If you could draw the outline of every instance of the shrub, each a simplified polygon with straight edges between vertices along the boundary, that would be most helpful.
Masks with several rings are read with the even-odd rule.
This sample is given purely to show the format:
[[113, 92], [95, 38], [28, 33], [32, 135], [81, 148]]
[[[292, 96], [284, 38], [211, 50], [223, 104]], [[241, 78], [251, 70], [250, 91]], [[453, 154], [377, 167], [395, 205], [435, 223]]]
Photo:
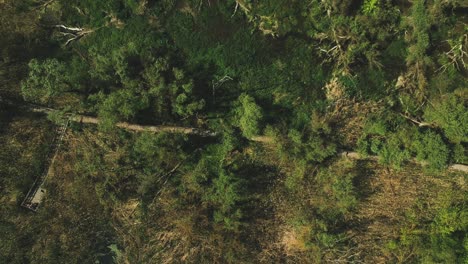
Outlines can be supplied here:
[[367, 15], [372, 14], [373, 14], [378, 11], [378, 8], [379, 0], [366, 0], [363, 5], [362, 10], [363, 13]]
[[382, 148], [378, 150], [379, 160], [380, 163], [390, 165], [397, 169], [401, 168], [402, 163], [410, 158], [410, 154], [396, 134], [391, 134], [389, 136], [384, 144], [382, 144]]
[[260, 130], [260, 123], [263, 117], [262, 109], [256, 104], [254, 98], [246, 94], [242, 94], [238, 100], [239, 107], [235, 110], [236, 115], [236, 119], [241, 130], [244, 136], [248, 138], [252, 137], [259, 134]]
[[439, 170], [444, 168], [447, 164], [449, 156], [449, 150], [439, 135], [431, 131], [423, 133], [420, 137], [420, 139], [416, 141], [414, 146], [418, 160], [423, 160], [429, 163], [430, 168]]
[[456, 163], [460, 163], [464, 164], [468, 163], [468, 157], [467, 148], [466, 148], [461, 144], [456, 144], [453, 149], [453, 159]]
[[425, 109], [424, 118], [429, 122], [434, 123], [442, 128], [445, 134], [450, 141], [455, 143], [468, 142], [468, 109], [466, 105], [466, 100], [461, 96], [457, 96], [454, 94], [450, 94], [443, 97], [440, 101], [433, 103], [433, 105], [429, 106]]

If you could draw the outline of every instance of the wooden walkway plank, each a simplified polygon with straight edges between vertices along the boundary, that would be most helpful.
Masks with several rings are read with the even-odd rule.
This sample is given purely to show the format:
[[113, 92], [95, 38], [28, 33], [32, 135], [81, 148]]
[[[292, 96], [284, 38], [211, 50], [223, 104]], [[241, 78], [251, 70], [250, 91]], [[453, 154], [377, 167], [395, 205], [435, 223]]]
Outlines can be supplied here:
[[46, 181], [47, 177], [51, 174], [53, 164], [57, 155], [59, 151], [65, 134], [70, 121], [68, 118], [61, 126], [57, 127], [56, 131], [47, 159], [45, 166], [44, 172], [37, 177], [27, 194], [21, 205], [26, 208], [36, 212], [39, 206], [45, 197], [46, 191], [43, 186]]

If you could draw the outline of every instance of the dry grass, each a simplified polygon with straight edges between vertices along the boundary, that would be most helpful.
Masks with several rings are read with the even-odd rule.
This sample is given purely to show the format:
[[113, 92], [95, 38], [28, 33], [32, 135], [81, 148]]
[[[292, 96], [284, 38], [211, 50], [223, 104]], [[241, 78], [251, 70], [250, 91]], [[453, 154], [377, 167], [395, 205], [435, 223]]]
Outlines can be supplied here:
[[286, 256], [292, 256], [299, 252], [303, 252], [307, 250], [308, 249], [306, 243], [308, 242], [303, 238], [308, 236], [306, 235], [311, 232], [310, 227], [303, 226], [302, 228], [284, 231], [281, 240], [281, 244], [284, 250]]
[[[343, 248], [334, 248], [323, 251], [309, 243], [311, 231], [311, 225], [295, 225], [290, 223], [291, 219], [303, 208], [310, 206], [306, 201], [320, 202], [316, 194], [307, 187], [297, 195], [292, 195], [285, 192], [282, 177], [278, 176], [276, 187], [270, 195], [270, 199], [273, 204], [273, 217], [264, 222], [265, 238], [261, 240], [262, 250], [258, 257], [258, 263], [284, 262], [289, 263], [346, 263], [352, 260], [358, 263], [391, 263], [396, 262], [405, 263], [413, 260], [417, 256], [412, 250], [410, 245], [406, 251], [393, 251], [388, 249], [388, 243], [394, 240], [399, 241], [403, 230], [417, 234], [423, 226], [431, 221], [441, 208], [453, 202], [452, 195], [462, 197], [468, 190], [466, 174], [446, 172], [435, 175], [425, 173], [422, 168], [413, 164], [401, 170], [394, 170], [381, 166], [375, 161], [358, 161], [349, 170], [356, 172], [355, 186], [359, 199], [358, 207], [346, 217], [348, 223], [345, 231], [347, 247]], [[343, 168], [348, 167], [341, 159], [329, 166], [336, 167], [335, 172], [339, 173]]]
[[450, 176], [446, 173], [442, 175], [427, 175], [419, 167], [407, 168], [400, 171], [392, 170], [375, 165], [374, 170], [376, 176], [369, 179], [369, 186], [374, 192], [362, 201], [352, 221], [356, 223], [357, 228], [351, 230], [352, 240], [357, 246], [358, 251], [364, 252], [364, 263], [386, 263], [394, 261], [409, 261], [413, 256], [411, 252], [407, 252], [406, 255], [398, 256], [386, 250], [386, 244], [393, 240], [399, 240], [402, 228], [416, 233], [421, 220], [430, 221], [446, 200], [440, 197], [455, 190], [463, 192], [468, 191], [464, 181], [467, 175], [459, 174]]
[[34, 115], [29, 116], [14, 117], [1, 128], [0, 143], [0, 154], [5, 156], [0, 160], [7, 162], [8, 166], [1, 168], [0, 173], [5, 173], [2, 177], [5, 182], [18, 183], [18, 182], [28, 184], [21, 187], [24, 190], [17, 190], [17, 185], [13, 186], [0, 186], [2, 193], [0, 196], [0, 203], [15, 206], [18, 199], [22, 199], [25, 194], [32, 183], [43, 170], [38, 166], [39, 162], [46, 159], [46, 154], [45, 150], [47, 145], [52, 139], [48, 130], [51, 129], [50, 124], [45, 120], [36, 119]]
[[383, 109], [382, 102], [374, 102], [370, 101], [366, 102], [357, 102], [356, 100], [344, 99], [339, 99], [332, 105], [325, 118], [333, 127], [335, 134], [339, 136], [345, 146], [355, 147], [358, 139], [361, 136], [367, 117], [372, 114], [378, 112]]

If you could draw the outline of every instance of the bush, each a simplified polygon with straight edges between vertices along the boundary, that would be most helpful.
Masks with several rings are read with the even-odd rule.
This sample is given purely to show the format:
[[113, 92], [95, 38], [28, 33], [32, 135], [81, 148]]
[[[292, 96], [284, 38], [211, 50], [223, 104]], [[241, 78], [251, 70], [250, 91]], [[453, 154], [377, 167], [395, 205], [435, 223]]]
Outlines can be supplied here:
[[456, 144], [453, 149], [453, 158], [454, 162], [459, 163], [465, 164], [468, 163], [468, 151], [466, 147], [465, 147], [461, 144]]
[[380, 163], [390, 165], [397, 169], [401, 168], [401, 165], [410, 158], [410, 153], [405, 147], [397, 136], [396, 134], [391, 134], [383, 145], [381, 149], [378, 150], [379, 160]]
[[428, 162], [430, 168], [439, 170], [445, 168], [447, 164], [449, 156], [449, 150], [439, 135], [431, 131], [428, 131], [422, 134], [421, 133], [419, 140], [416, 141], [414, 147], [416, 154], [417, 159], [423, 161], [423, 160]]
[[40, 103], [47, 103], [52, 98], [57, 96], [68, 88], [67, 69], [66, 64], [55, 59], [48, 59], [41, 62], [35, 59], [34, 59], [29, 62], [29, 77], [22, 83], [21, 88], [22, 94], [25, 100]]
[[[325, 203], [321, 206], [321, 210], [328, 211], [326, 214], [330, 214], [334, 215], [331, 219], [336, 219], [336, 215], [344, 215], [349, 213], [358, 204], [355, 188], [353, 184], [353, 180], [356, 174], [351, 173], [341, 172], [342, 167], [335, 169], [330, 169], [322, 170], [317, 176], [317, 182], [321, 191], [323, 192], [323, 197], [327, 197]], [[343, 164], [337, 164], [338, 166]]]
[[442, 97], [440, 101], [432, 103], [434, 104], [425, 108], [424, 118], [429, 122], [434, 123], [442, 128], [446, 136], [450, 141], [455, 143], [468, 142], [468, 109], [466, 105], [466, 101], [464, 97], [453, 94], [449, 94]]
[[237, 109], [235, 110], [237, 123], [245, 137], [250, 138], [260, 133], [260, 123], [263, 117], [262, 109], [256, 104], [254, 98], [246, 94], [241, 94], [243, 95], [239, 96], [238, 103], [239, 105]]
[[242, 216], [241, 210], [238, 206], [239, 202], [242, 198], [240, 194], [240, 182], [234, 174], [223, 171], [221, 171], [218, 177], [213, 180], [213, 183], [211, 193], [208, 198], [215, 206], [214, 217], [215, 222], [221, 222], [226, 229], [231, 230], [238, 230], [240, 224], [240, 220]]
[[296, 159], [302, 159], [308, 162], [321, 162], [336, 153], [336, 145], [333, 143], [328, 141], [321, 135], [315, 132], [303, 134], [296, 130], [291, 130], [288, 134], [289, 142], [288, 146], [290, 155]]

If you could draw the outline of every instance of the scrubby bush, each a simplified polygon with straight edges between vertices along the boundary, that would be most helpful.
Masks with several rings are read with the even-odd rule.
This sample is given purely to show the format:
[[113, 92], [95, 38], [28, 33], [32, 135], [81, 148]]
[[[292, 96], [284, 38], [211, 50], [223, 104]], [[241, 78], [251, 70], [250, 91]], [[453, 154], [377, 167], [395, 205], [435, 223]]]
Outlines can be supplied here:
[[431, 131], [428, 131], [421, 134], [418, 140], [414, 141], [414, 147], [416, 154], [417, 159], [427, 161], [432, 169], [436, 169], [440, 170], [446, 167], [449, 157], [449, 149], [443, 141], [441, 137], [437, 134]]
[[458, 96], [455, 94], [449, 94], [444, 96], [439, 100], [433, 103], [433, 105], [428, 106], [425, 110], [424, 116], [427, 121], [435, 124], [443, 129], [446, 136], [449, 140], [455, 143], [468, 142], [468, 111], [467, 102], [464, 96]]
[[236, 121], [235, 121], [238, 125], [242, 132], [245, 137], [250, 138], [260, 133], [260, 126], [263, 116], [262, 110], [255, 102], [254, 98], [246, 94], [242, 94], [238, 99], [238, 106], [235, 111]]

